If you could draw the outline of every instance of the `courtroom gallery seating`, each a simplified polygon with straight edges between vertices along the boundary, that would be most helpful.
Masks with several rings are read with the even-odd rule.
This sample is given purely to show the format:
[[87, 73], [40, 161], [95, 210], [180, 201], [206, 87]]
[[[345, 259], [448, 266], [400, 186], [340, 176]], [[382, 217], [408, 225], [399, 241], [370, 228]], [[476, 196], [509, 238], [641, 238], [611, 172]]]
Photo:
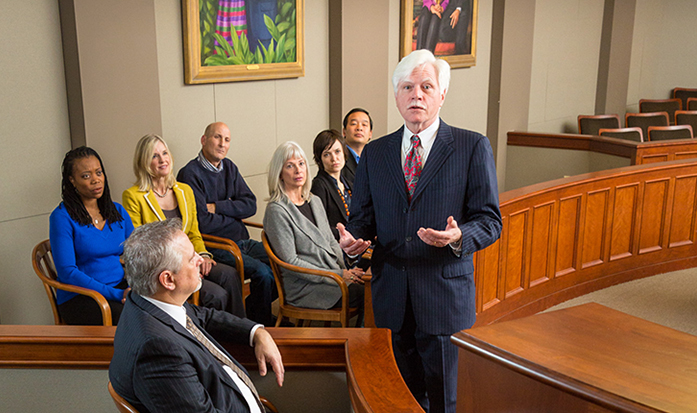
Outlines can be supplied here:
[[690, 125], [693, 130], [693, 135], [697, 128], [697, 110], [693, 110], [691, 111], [677, 111], [675, 117], [676, 125]]
[[651, 126], [648, 128], [649, 132], [649, 141], [669, 140], [680, 139], [693, 139], [693, 131], [691, 125], [675, 125], [673, 126]]
[[601, 128], [620, 128], [620, 118], [616, 113], [611, 115], [578, 115], [578, 126], [579, 134], [588, 135], [598, 135]]
[[54, 321], [56, 325], [62, 325], [66, 324], [59, 313], [56, 300], [56, 290], [59, 289], [88, 296], [95, 300], [99, 306], [102, 314], [103, 326], [112, 326], [112, 322], [111, 309], [105, 297], [96, 291], [81, 287], [63, 283], [57, 280], [57, 275], [53, 261], [50, 242], [48, 239], [37, 244], [32, 253], [32, 262], [35, 272], [42, 282], [50, 302], [54, 317]]
[[694, 98], [688, 98], [687, 100], [687, 104], [686, 109], [692, 111], [697, 110], [697, 97], [692, 97]]
[[625, 123], [626, 127], [638, 127], [642, 129], [643, 136], [648, 138], [648, 126], [669, 126], [668, 112], [633, 113], [628, 113], [625, 114]]
[[681, 100], [683, 109], [693, 110], [697, 109], [689, 109], [689, 105], [688, 101], [690, 98], [697, 99], [697, 89], [691, 88], [687, 88], [677, 87], [673, 89], [672, 94], [673, 98], [677, 98]]
[[673, 98], [675, 99], [641, 99], [639, 102], [640, 113], [667, 112], [671, 123], [671, 125], [674, 121], [674, 115], [677, 110], [682, 110], [683, 107], [681, 99]]
[[[264, 247], [270, 260], [272, 270], [275, 280], [278, 292], [279, 310], [276, 327], [280, 326], [285, 317], [298, 319], [298, 326], [302, 326], [302, 320], [312, 320], [325, 321], [325, 326], [330, 326], [333, 321], [340, 322], [342, 327], [348, 327], [350, 318], [358, 314], [358, 308], [348, 308], [349, 296], [348, 288], [342, 277], [333, 272], [305, 268], [286, 263], [278, 258], [273, 251], [263, 230], [261, 236]], [[302, 308], [291, 305], [286, 302], [284, 285], [283, 281], [282, 268], [286, 270], [294, 272], [320, 276], [330, 278], [338, 284], [342, 292], [342, 304], [341, 308], [320, 309]]]
[[643, 134], [641, 128], [637, 127], [629, 127], [627, 128], [603, 129], [599, 129], [599, 135], [605, 137], [610, 137], [629, 140], [639, 142], [644, 142]]

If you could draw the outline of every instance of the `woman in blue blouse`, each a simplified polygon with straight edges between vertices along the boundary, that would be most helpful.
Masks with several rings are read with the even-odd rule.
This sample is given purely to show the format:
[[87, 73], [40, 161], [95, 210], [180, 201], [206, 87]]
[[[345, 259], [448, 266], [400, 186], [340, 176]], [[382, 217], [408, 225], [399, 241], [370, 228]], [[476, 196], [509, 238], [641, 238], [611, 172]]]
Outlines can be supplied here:
[[[107, 299], [111, 308], [113, 325], [117, 324], [127, 294], [129, 290], [119, 256], [123, 253], [123, 243], [133, 231], [133, 225], [123, 207], [111, 200], [107, 177], [100, 157], [93, 149], [83, 146], [67, 152], [62, 165], [62, 202], [50, 215], [50, 242], [59, 282], [95, 290]], [[67, 324], [88, 325], [102, 325], [102, 318], [98, 304], [88, 296], [57, 290], [58, 311]]]

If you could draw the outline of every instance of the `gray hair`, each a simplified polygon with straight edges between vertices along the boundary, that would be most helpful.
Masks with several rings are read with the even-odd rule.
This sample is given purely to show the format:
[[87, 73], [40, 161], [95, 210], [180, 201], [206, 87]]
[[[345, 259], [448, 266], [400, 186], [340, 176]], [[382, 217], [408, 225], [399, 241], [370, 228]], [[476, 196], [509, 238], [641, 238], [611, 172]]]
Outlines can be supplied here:
[[287, 198], [284, 188], [284, 185], [280, 178], [284, 164], [291, 159], [302, 158], [306, 166], [306, 180], [302, 189], [302, 195], [304, 200], [310, 201], [311, 184], [310, 173], [310, 166], [304, 151], [297, 142], [289, 141], [280, 145], [275, 151], [272, 157], [269, 167], [268, 181], [269, 195], [269, 201], [272, 202]]
[[403, 58], [398, 64], [393, 73], [392, 82], [395, 95], [398, 90], [398, 85], [408, 77], [409, 77], [414, 70], [424, 65], [429, 64], [433, 67], [438, 77], [439, 88], [443, 94], [448, 91], [450, 79], [450, 66], [445, 60], [436, 58], [430, 50], [421, 49], [412, 52]]
[[125, 242], [123, 255], [125, 275], [129, 285], [133, 291], [142, 296], [149, 297], [157, 292], [159, 281], [159, 275], [166, 270], [178, 273], [181, 269], [183, 257], [179, 249], [174, 246], [177, 234], [181, 232], [182, 224], [181, 219], [169, 219], [143, 225], [135, 229]]

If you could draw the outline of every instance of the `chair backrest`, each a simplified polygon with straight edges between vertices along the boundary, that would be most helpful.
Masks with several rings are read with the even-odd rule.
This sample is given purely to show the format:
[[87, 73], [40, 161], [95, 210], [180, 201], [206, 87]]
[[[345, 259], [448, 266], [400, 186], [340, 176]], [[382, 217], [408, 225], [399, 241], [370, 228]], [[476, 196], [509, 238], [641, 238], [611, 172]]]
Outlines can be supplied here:
[[[220, 249], [228, 252], [235, 258], [235, 267], [240, 277], [243, 288], [243, 303], [246, 309], [245, 299], [250, 294], [249, 283], [246, 282], [244, 276], [244, 263], [240, 248], [235, 242], [229, 239], [208, 234], [201, 233], [206, 249]], [[198, 306], [198, 295], [195, 296], [196, 304]]]
[[690, 109], [688, 101], [690, 98], [697, 98], [697, 89], [694, 89], [677, 87], [673, 89], [673, 98], [677, 98], [681, 100], [683, 109], [693, 110], [697, 110], [697, 109]]
[[54, 323], [57, 325], [64, 325], [65, 323], [58, 311], [57, 304], [56, 291], [49, 281], [53, 281], [57, 282], [57, 275], [53, 261], [50, 241], [47, 239], [36, 245], [32, 253], [32, 261], [33, 267], [37, 275], [41, 280], [49, 299], [52, 309], [54, 317]]
[[32, 253], [32, 262], [35, 272], [42, 282], [49, 299], [54, 315], [54, 321], [56, 325], [61, 325], [66, 324], [60, 315], [57, 305], [56, 290], [59, 289], [76, 293], [88, 296], [95, 300], [100, 308], [104, 326], [112, 326], [111, 310], [107, 301], [101, 294], [96, 291], [81, 287], [65, 284], [57, 280], [57, 274], [53, 260], [50, 242], [48, 239], [36, 245]]
[[127, 401], [116, 392], [113, 387], [109, 380], [108, 386], [108, 390], [119, 412], [124, 413], [138, 413], [138, 411]]
[[675, 125], [673, 126], [651, 126], [648, 128], [649, 132], [649, 141], [667, 140], [680, 139], [693, 139], [693, 131], [691, 125]]
[[600, 129], [599, 134], [600, 136], [616, 138], [640, 142], [644, 141], [642, 132], [641, 128], [637, 127], [630, 127], [628, 128]]
[[668, 112], [653, 112], [651, 113], [626, 113], [625, 120], [626, 127], [638, 127], [642, 129], [642, 135], [648, 139], [648, 126], [669, 126]]
[[676, 125], [690, 125], [694, 131], [692, 132], [697, 131], [697, 110], [690, 111], [676, 111], [675, 117], [675, 121]]
[[686, 108], [687, 110], [692, 111], [697, 110], [697, 97], [692, 97], [687, 99], [687, 103]]
[[677, 98], [673, 99], [641, 99], [639, 102], [639, 108], [641, 113], [663, 112], [667, 112], [669, 117], [669, 122], [673, 123], [675, 111], [682, 110], [682, 101]]
[[264, 231], [262, 229], [261, 236], [262, 242], [268, 257], [269, 257], [270, 264], [274, 277], [277, 288], [278, 293], [279, 305], [282, 306], [286, 305], [285, 298], [285, 292], [281, 270], [279, 265], [282, 261], [276, 256], [271, 247], [267, 237]]
[[579, 134], [590, 135], [598, 135], [600, 129], [605, 128], [609, 129], [612, 128], [620, 128], [620, 120], [619, 115], [615, 114], [609, 115], [578, 115], [578, 126]]

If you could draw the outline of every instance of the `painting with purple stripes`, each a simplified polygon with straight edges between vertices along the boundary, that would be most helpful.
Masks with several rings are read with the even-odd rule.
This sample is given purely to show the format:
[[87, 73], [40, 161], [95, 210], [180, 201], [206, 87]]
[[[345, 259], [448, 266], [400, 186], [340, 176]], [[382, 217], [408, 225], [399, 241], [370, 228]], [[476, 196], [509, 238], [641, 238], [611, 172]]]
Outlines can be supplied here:
[[185, 84], [211, 83], [300, 77], [304, 75], [304, 0], [182, 0], [183, 9]]

